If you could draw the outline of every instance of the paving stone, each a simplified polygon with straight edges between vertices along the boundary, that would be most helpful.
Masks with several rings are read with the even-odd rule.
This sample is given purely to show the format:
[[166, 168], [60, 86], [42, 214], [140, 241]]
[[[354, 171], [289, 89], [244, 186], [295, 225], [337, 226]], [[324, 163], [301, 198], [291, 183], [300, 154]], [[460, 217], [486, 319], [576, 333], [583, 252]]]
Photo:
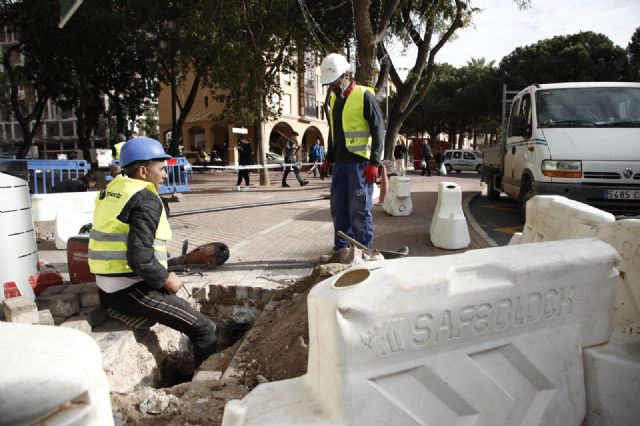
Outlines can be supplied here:
[[75, 329], [81, 331], [89, 335], [91, 335], [92, 328], [88, 321], [84, 320], [76, 320], [72, 317], [61, 324], [60, 326]]
[[72, 316], [67, 320], [86, 320], [93, 328], [103, 323], [108, 317], [105, 309], [99, 306], [97, 307], [81, 308], [77, 315]]
[[99, 289], [96, 283], [86, 283], [80, 285], [80, 304], [81, 308], [97, 307], [101, 306], [99, 293]]
[[194, 382], [203, 381], [220, 380], [222, 377], [222, 372], [220, 371], [199, 371], [193, 376], [192, 381]]
[[3, 300], [3, 310], [6, 321], [15, 323], [34, 324], [38, 324], [38, 309], [35, 303], [25, 296], [18, 296]]
[[80, 308], [80, 298], [78, 294], [68, 293], [58, 293], [60, 294], [44, 295], [37, 296], [36, 303], [39, 309], [49, 309], [54, 317], [59, 316], [69, 317], [79, 312]]
[[38, 324], [41, 325], [47, 325], [54, 326], [55, 322], [50, 310], [46, 309], [38, 312]]
[[40, 293], [39, 297], [53, 295], [59, 294], [63, 292], [67, 286], [68, 285], [59, 285], [55, 286], [52, 286], [47, 288]]
[[103, 355], [103, 365], [109, 365], [117, 361], [122, 355], [127, 353], [136, 343], [136, 340], [133, 332], [129, 330], [124, 330], [120, 331], [113, 331], [109, 332], [93, 333], [93, 337], [97, 342]]

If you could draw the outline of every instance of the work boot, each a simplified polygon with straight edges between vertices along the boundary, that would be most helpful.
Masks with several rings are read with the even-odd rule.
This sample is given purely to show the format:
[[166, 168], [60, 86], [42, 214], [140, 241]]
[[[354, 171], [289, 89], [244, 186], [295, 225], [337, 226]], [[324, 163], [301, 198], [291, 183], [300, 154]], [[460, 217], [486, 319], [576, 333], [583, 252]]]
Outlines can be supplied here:
[[291, 186], [286, 183], [282, 183], [282, 187], [289, 187]]
[[343, 247], [336, 251], [331, 251], [330, 253], [320, 256], [319, 262], [324, 264], [329, 263], [352, 263], [349, 259], [349, 248]]
[[300, 182], [300, 186], [304, 186], [308, 184], [309, 182], [305, 180], [305, 181]]

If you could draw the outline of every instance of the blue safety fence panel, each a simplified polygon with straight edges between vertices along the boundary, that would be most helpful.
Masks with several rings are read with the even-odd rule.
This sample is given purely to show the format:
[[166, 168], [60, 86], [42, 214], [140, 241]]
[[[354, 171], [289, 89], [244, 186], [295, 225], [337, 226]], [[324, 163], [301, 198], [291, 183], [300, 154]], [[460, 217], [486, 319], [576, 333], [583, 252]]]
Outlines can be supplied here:
[[84, 160], [39, 160], [35, 159], [15, 160], [0, 159], [0, 161], [26, 161], [29, 175], [30, 188], [32, 194], [43, 194], [47, 193], [47, 189], [53, 186], [62, 180], [79, 178], [81, 176], [89, 172], [90, 168], [90, 164]]
[[166, 161], [167, 180], [162, 186], [159, 191], [159, 194], [169, 194], [177, 192], [183, 193], [189, 191], [188, 176], [191, 171], [191, 166], [185, 157], [175, 157], [177, 158], [172, 158]]

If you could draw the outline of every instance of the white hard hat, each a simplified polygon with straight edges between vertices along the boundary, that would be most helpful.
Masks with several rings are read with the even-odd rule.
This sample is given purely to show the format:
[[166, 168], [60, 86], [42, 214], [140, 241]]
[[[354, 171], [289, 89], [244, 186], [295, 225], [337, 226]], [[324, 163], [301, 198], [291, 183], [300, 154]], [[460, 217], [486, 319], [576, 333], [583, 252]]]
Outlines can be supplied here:
[[344, 73], [350, 71], [350, 65], [346, 58], [343, 55], [332, 53], [324, 58], [320, 66], [320, 70], [321, 74], [320, 81], [323, 86], [334, 82], [340, 78]]

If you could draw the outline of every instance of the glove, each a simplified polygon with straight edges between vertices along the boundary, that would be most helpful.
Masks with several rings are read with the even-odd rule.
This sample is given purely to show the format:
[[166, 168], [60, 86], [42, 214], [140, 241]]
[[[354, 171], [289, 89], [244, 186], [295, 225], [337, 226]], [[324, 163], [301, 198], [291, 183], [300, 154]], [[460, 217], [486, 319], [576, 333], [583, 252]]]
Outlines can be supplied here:
[[330, 161], [327, 159], [325, 159], [320, 166], [320, 168], [322, 171], [326, 171], [329, 167], [330, 165]]
[[365, 182], [369, 184], [373, 184], [376, 181], [378, 173], [378, 166], [373, 165], [371, 164], [367, 164], [364, 169], [364, 176]]

